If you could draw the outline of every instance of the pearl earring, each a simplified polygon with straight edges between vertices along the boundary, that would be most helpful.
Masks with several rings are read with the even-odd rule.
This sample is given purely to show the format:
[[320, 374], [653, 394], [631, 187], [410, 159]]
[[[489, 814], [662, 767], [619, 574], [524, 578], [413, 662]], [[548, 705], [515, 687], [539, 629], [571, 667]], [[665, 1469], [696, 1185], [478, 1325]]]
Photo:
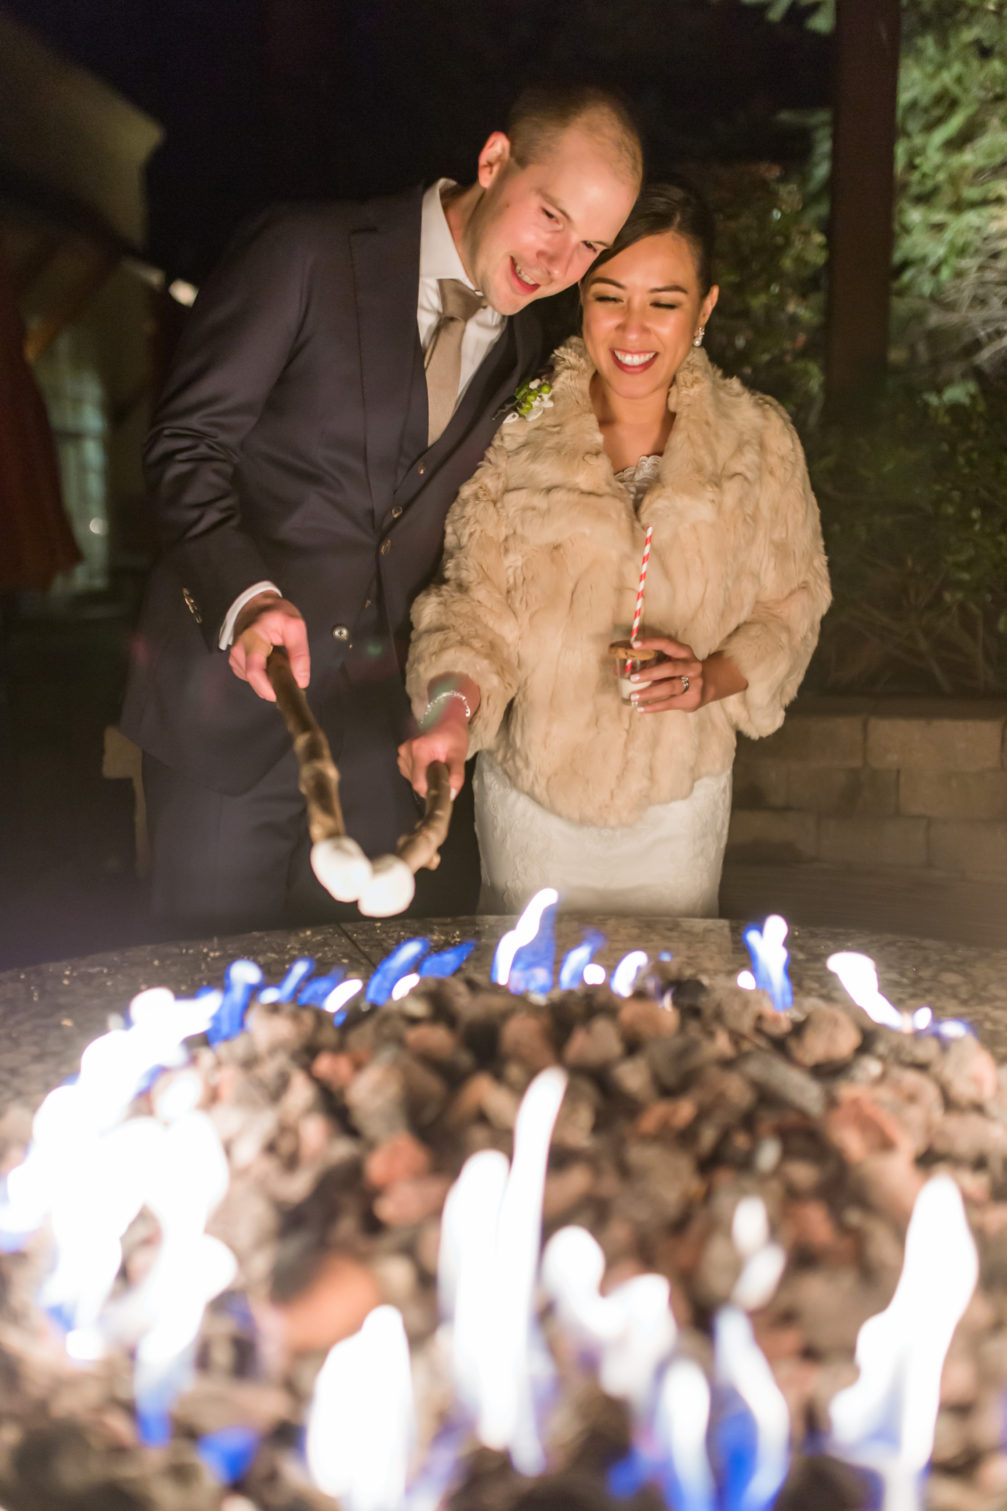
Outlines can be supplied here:
[[705, 325], [700, 325], [692, 342], [693, 346], [698, 348], [702, 346], [705, 334]]

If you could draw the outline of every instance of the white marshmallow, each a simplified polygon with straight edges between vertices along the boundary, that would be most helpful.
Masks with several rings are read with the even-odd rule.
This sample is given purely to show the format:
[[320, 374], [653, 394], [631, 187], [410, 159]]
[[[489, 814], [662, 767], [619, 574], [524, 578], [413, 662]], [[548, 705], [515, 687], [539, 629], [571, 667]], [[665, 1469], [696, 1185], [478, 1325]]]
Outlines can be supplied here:
[[337, 900], [347, 902], [356, 901], [370, 884], [372, 868], [370, 862], [358, 844], [347, 836], [335, 836], [316, 842], [311, 848], [310, 859], [314, 874], [324, 888]]
[[391, 855], [380, 856], [373, 864], [371, 880], [359, 897], [358, 905], [361, 913], [369, 917], [388, 917], [402, 912], [411, 902], [415, 893], [415, 881], [412, 871], [401, 858]]

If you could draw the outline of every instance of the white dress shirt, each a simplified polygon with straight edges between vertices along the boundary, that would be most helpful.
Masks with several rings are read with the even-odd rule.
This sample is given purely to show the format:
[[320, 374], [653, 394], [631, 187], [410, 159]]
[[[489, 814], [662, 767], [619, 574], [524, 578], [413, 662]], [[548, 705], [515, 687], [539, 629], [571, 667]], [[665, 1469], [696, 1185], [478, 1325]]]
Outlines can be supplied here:
[[[439, 279], [457, 279], [470, 288], [476, 287], [466, 273], [444, 212], [443, 195], [456, 187], [454, 181], [443, 177], [428, 188], [423, 196], [421, 214], [420, 269], [417, 309], [417, 325], [422, 349], [426, 351], [432, 339], [442, 312]], [[456, 406], [481, 363], [503, 331], [506, 318], [486, 305], [467, 322], [462, 342], [459, 383]], [[270, 580], [253, 584], [234, 600], [221, 627], [218, 644], [222, 650], [229, 648], [233, 640], [236, 620], [243, 607], [256, 595], [265, 591], [281, 591]]]
[[[419, 290], [417, 316], [418, 331], [424, 352], [428, 349], [442, 313], [439, 280], [445, 278], [458, 280], [471, 289], [476, 288], [466, 273], [447, 221], [443, 206], [444, 195], [457, 186], [447, 178], [439, 180], [425, 192], [422, 205]], [[487, 305], [468, 320], [462, 340], [460, 378], [456, 403], [464, 393], [473, 375], [502, 332], [506, 318]]]

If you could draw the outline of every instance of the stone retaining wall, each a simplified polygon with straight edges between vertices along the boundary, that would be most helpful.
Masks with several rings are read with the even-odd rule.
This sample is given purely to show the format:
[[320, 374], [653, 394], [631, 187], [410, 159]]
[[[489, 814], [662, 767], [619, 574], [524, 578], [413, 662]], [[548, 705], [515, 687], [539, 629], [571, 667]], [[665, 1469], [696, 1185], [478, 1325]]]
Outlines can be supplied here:
[[739, 740], [728, 854], [741, 862], [817, 862], [840, 868], [923, 868], [950, 876], [1007, 880], [1007, 703], [983, 701], [806, 698], [793, 705], [781, 730], [763, 741]]

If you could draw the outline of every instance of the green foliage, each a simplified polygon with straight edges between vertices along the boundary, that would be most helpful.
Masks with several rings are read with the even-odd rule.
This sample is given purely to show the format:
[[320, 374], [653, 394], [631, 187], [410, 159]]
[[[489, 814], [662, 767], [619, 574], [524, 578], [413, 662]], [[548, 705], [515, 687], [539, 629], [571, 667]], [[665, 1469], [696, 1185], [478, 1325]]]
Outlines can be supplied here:
[[[893, 361], [926, 369], [920, 376], [938, 390], [950, 381], [961, 382], [970, 371], [995, 375], [1007, 368], [1007, 47], [1007, 3], [1003, 0], [904, 0], [899, 77], [893, 275]], [[810, 29], [831, 31], [835, 21], [835, 0], [744, 0], [762, 7], [771, 21], [798, 18]], [[810, 211], [828, 212], [820, 193], [828, 168], [830, 127], [827, 118], [817, 121], [804, 197]]]
[[[784, 248], [767, 230], [759, 193], [740, 211], [725, 205], [725, 293], [722, 365], [783, 400], [802, 430], [829, 551], [834, 597], [810, 678], [822, 688], [981, 694], [1007, 689], [1007, 405], [993, 378], [1007, 369], [1007, 10], [1006, 0], [905, 0], [900, 68], [892, 325], [892, 376], [885, 399], [869, 425], [857, 429], [829, 427], [821, 421], [819, 239], [826, 223], [830, 128], [827, 116], [812, 125], [812, 150], [799, 185], [774, 184], [794, 204], [793, 216], [774, 222], [796, 244]], [[800, 4], [793, 0], [746, 0], [765, 7], [770, 18], [828, 27], [830, 4]], [[740, 332], [737, 361], [730, 345]], [[753, 330], [745, 327], [745, 297]]]
[[897, 197], [894, 272], [896, 356], [930, 368], [937, 385], [975, 370], [994, 374], [1007, 367], [1007, 52], [1007, 9], [1002, 0], [916, 0], [907, 9], [899, 88], [899, 128], [896, 150]]
[[778, 22], [796, 14], [809, 30], [827, 33], [834, 31], [836, 14], [836, 0], [745, 0], [745, 3], [759, 5], [765, 8], [768, 17], [771, 21]]
[[1007, 416], [977, 395], [956, 403], [895, 384], [870, 426], [858, 430], [822, 428], [809, 437], [809, 465], [822, 513], [835, 596], [812, 673], [817, 685], [844, 689], [983, 694], [1007, 688]]
[[726, 371], [781, 400], [800, 423], [811, 424], [820, 410], [822, 391], [822, 273], [826, 252], [825, 234], [806, 212], [801, 188], [772, 164], [744, 164], [695, 168], [690, 175], [704, 188], [717, 217], [718, 237], [715, 273], [721, 294], [706, 338], [712, 358]]

